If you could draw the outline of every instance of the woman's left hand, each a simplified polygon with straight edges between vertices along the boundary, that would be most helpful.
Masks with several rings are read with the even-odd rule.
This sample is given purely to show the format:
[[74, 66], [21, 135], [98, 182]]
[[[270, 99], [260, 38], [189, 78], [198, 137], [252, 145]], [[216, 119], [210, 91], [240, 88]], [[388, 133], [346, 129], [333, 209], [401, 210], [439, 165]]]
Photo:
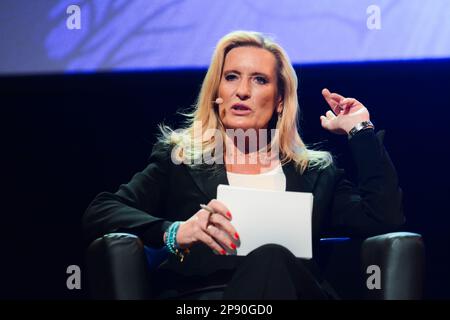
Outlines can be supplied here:
[[336, 134], [348, 134], [351, 129], [357, 124], [361, 122], [370, 120], [370, 116], [366, 107], [356, 99], [352, 98], [346, 98], [336, 93], [332, 93], [327, 89], [323, 89], [322, 94], [332, 110], [327, 111], [325, 116], [320, 116], [322, 127]]

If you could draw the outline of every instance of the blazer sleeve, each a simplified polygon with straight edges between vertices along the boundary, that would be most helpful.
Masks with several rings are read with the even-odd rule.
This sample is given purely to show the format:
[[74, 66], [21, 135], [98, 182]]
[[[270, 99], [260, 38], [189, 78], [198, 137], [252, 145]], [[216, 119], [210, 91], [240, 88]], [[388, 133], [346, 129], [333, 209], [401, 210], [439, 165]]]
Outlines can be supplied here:
[[362, 131], [349, 140], [350, 149], [356, 166], [358, 178], [356, 185], [345, 179], [343, 170], [336, 169], [335, 189], [332, 208], [332, 221], [333, 229], [345, 230], [351, 234], [366, 236], [394, 231], [404, 224], [405, 220], [403, 213], [402, 192], [398, 184], [398, 179], [396, 171], [383, 144], [385, 131], [380, 131], [375, 135], [374, 130], [370, 129]]
[[157, 247], [163, 246], [163, 233], [172, 222], [164, 220], [161, 216], [163, 197], [168, 187], [168, 181], [167, 177], [170, 167], [170, 152], [169, 147], [157, 142], [153, 149], [147, 166], [143, 171], [136, 174], [132, 177], [131, 181], [120, 186], [116, 193], [104, 192], [98, 194], [90, 204], [83, 217], [83, 229], [86, 240], [90, 242], [107, 233], [116, 232], [126, 232], [134, 234], [140, 237], [146, 245]]

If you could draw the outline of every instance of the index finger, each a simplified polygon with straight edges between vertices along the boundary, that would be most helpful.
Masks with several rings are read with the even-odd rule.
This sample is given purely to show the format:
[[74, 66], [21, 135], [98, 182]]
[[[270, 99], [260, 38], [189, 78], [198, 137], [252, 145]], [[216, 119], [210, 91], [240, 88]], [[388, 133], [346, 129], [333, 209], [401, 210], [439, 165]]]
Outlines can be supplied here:
[[335, 93], [331, 93], [331, 98], [338, 102], [338, 103], [342, 102], [343, 99], [345, 99], [342, 95]]
[[329, 105], [333, 110], [334, 112], [335, 107], [339, 104], [339, 100], [336, 100], [336, 97], [326, 88], [325, 87], [322, 91], [322, 95]]
[[228, 208], [221, 202], [215, 199], [212, 199], [208, 204], [208, 206], [216, 212], [222, 215], [228, 219], [231, 220], [232, 218], [232, 216]]
[[325, 88], [322, 90], [322, 94], [325, 99], [328, 103], [334, 102], [338, 102], [335, 100], [339, 100], [339, 95], [335, 93], [331, 93], [327, 88]]
[[325, 87], [322, 91], [322, 93], [325, 99], [335, 114], [337, 115], [341, 112], [340, 111], [339, 105], [344, 98], [344, 97], [336, 93], [332, 93], [326, 88]]

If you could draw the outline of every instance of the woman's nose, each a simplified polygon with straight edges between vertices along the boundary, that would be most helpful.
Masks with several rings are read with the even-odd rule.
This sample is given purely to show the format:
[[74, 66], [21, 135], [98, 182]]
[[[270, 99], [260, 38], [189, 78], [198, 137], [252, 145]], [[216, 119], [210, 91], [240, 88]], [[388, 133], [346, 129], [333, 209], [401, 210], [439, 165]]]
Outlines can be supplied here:
[[236, 95], [242, 100], [250, 99], [251, 93], [250, 87], [247, 81], [241, 81], [237, 89]]

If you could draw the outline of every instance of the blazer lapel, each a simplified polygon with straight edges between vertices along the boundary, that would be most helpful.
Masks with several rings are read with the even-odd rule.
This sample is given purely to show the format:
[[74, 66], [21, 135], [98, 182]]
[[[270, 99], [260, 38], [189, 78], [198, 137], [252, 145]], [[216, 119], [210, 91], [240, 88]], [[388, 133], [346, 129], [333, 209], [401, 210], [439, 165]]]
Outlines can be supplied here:
[[213, 166], [200, 165], [199, 167], [187, 167], [189, 172], [198, 188], [204, 193], [209, 200], [217, 198], [217, 185], [222, 184], [228, 185], [229, 184], [226, 173], [225, 166], [222, 164], [217, 164]]
[[312, 192], [315, 184], [317, 180], [317, 170], [307, 170], [302, 174], [296, 170], [293, 160], [283, 165], [283, 171], [286, 177], [286, 191], [303, 192]]

